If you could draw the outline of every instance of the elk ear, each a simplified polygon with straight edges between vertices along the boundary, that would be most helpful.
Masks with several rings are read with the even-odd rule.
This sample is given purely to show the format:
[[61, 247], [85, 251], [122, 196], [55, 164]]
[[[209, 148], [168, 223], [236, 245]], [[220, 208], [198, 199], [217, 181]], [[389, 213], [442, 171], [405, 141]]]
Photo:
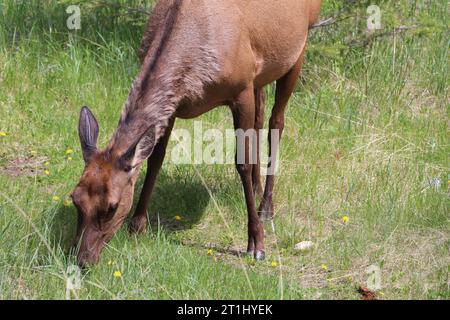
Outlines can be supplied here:
[[151, 127], [122, 155], [119, 162], [122, 169], [126, 171], [130, 171], [134, 168], [139, 165], [151, 155], [155, 147], [156, 143], [156, 139], [155, 128]]
[[97, 122], [94, 116], [91, 111], [87, 107], [83, 107], [81, 110], [79, 124], [79, 134], [83, 157], [86, 164], [90, 159], [97, 149], [97, 141], [99, 133], [99, 127]]

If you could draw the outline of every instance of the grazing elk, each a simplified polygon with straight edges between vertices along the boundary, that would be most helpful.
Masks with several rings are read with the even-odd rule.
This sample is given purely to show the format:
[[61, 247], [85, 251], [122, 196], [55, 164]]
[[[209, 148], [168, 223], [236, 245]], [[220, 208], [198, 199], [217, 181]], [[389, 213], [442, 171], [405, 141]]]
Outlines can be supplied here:
[[[102, 150], [97, 149], [98, 123], [86, 106], [80, 112], [79, 133], [85, 166], [82, 176], [71, 196], [78, 211], [78, 221], [76, 241], [79, 245], [78, 262], [81, 266], [97, 263], [100, 252], [124, 221], [131, 209], [135, 184], [143, 161], [148, 159], [148, 167], [144, 184], [136, 210], [129, 224], [129, 230], [133, 233], [145, 232], [148, 222], [146, 208], [165, 155], [165, 150], [176, 118], [187, 119], [197, 117], [220, 105], [228, 105], [233, 115], [235, 129], [262, 129], [264, 114], [264, 87], [276, 80], [276, 98], [269, 124], [270, 128], [279, 130], [280, 138], [284, 125], [284, 112], [294, 88], [302, 66], [309, 29], [318, 17], [321, 0], [160, 0], [154, 9], [145, 33], [139, 53], [141, 68], [127, 99], [117, 128], [106, 149]], [[243, 186], [248, 214], [248, 252], [258, 260], [264, 259], [264, 232], [260, 217], [273, 217], [272, 195], [274, 186], [274, 176], [268, 174], [262, 201], [258, 210], [255, 204], [255, 192], [263, 193], [258, 164], [247, 163], [249, 144], [246, 140], [246, 162], [236, 164]], [[277, 148], [269, 143], [269, 155], [272, 160]]]

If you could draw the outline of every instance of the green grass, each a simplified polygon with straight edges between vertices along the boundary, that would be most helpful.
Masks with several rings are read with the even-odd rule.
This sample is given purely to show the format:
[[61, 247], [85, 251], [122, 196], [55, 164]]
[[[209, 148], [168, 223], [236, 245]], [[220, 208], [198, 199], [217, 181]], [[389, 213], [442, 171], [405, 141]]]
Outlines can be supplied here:
[[[385, 31], [401, 25], [417, 25], [416, 29], [393, 36], [380, 37], [366, 46], [348, 47], [349, 40], [366, 38], [364, 5], [351, 9], [360, 15], [311, 33], [309, 50], [302, 78], [287, 110], [285, 135], [282, 144], [282, 171], [276, 183], [274, 233], [270, 224], [266, 225], [267, 261], [259, 263], [232, 254], [236, 250], [244, 250], [246, 243], [246, 211], [240, 182], [233, 165], [197, 166], [166, 164], [158, 180], [157, 189], [149, 210], [152, 223], [148, 235], [131, 238], [123, 227], [104, 251], [99, 265], [84, 273], [79, 298], [195, 299], [250, 298], [285, 299], [358, 299], [357, 285], [368, 280], [367, 268], [374, 264], [381, 269], [381, 299], [449, 299], [450, 243], [449, 170], [449, 18], [447, 1], [377, 1], [382, 10]], [[89, 105], [100, 122], [100, 145], [105, 145], [114, 129], [131, 83], [139, 68], [136, 53], [145, 23], [144, 15], [121, 15], [123, 11], [95, 6], [87, 0], [82, 3], [82, 31], [68, 31], [65, 25], [65, 1], [33, 1], [29, 3], [9, 0], [0, 3], [0, 131], [8, 134], [0, 139], [0, 299], [45, 298], [65, 299], [66, 292], [65, 269], [74, 262], [66, 253], [75, 228], [76, 214], [72, 206], [66, 207], [62, 204], [78, 180], [83, 167], [77, 132], [78, 113], [82, 105]], [[231, 115], [224, 107], [200, 117], [204, 128], [232, 129]], [[322, 16], [328, 17], [342, 6], [342, 1], [324, 1]], [[315, 248], [305, 254], [294, 251], [295, 243], [312, 240]], [[178, 121], [175, 128], [192, 129], [193, 121]], [[268, 88], [267, 118], [273, 101], [273, 88]], [[440, 186], [429, 185], [432, 178], [440, 178]], [[119, 1], [140, 7], [142, 1]], [[71, 162], [65, 152], [68, 148], [74, 149]], [[120, 279], [112, 277], [117, 269], [123, 274]], [[174, 220], [175, 214], [184, 217], [180, 223]], [[342, 216], [349, 216], [348, 224], [342, 222]]]

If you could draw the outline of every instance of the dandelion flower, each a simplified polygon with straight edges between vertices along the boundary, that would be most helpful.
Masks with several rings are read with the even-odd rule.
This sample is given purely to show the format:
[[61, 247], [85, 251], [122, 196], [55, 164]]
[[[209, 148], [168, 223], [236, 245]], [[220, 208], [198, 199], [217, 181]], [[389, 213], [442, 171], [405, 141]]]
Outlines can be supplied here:
[[66, 199], [63, 204], [65, 207], [70, 207], [72, 203], [70, 199]]
[[322, 264], [321, 267], [322, 270], [327, 271], [328, 270], [328, 266], [326, 264]]
[[212, 249], [210, 248], [209, 250], [208, 248], [207, 255], [212, 256], [213, 254], [214, 253]]
[[58, 196], [53, 196], [52, 199], [54, 202], [58, 202], [60, 199], [60, 197]]
[[122, 273], [119, 271], [115, 271], [113, 274], [114, 277], [117, 278], [121, 278], [122, 277]]
[[279, 264], [275, 261], [272, 261], [271, 264], [272, 267], [277, 267], [278, 265]]
[[175, 217], [176, 222], [177, 221], [181, 221], [183, 218], [181, 216], [177, 215]]
[[116, 261], [112, 260], [109, 260], [107, 264], [109, 265], [107, 266], [111, 266], [116, 264]]
[[379, 294], [382, 298], [384, 295], [385, 295], [383, 291], [380, 291]]
[[69, 161], [72, 161], [73, 159], [73, 158], [69, 156], [70, 157], [67, 157], [68, 162]]
[[48, 170], [44, 170], [44, 174], [48, 176], [49, 174], [50, 176], [50, 171]]
[[48, 167], [50, 164], [49, 160], [48, 162], [47, 160], [44, 164], [44, 166]]
[[342, 222], [346, 224], [349, 222], [349, 216], [346, 215], [342, 217]]
[[74, 153], [73, 149], [68, 148], [65, 153], [68, 154], [66, 155], [73, 154]]
[[6, 137], [7, 135], [7, 133], [2, 131], [0, 131], [0, 137]]

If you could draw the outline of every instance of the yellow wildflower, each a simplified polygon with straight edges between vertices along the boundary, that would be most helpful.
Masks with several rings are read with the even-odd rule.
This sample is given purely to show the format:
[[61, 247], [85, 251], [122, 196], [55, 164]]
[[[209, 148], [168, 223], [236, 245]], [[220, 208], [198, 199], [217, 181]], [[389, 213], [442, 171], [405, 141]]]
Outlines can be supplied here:
[[47, 167], [51, 164], [49, 163], [51, 162], [47, 161], [43, 164]]
[[66, 208], [67, 207], [71, 206], [72, 203], [70, 199], [66, 199], [63, 204]]
[[343, 224], [344, 222], [345, 224], [349, 222], [349, 216], [346, 215], [342, 217]]
[[209, 250], [208, 248], [207, 255], [212, 256], [214, 252], [213, 253], [213, 249], [210, 248]]
[[383, 291], [380, 291], [379, 294], [382, 298], [384, 295], [385, 295]]
[[60, 197], [58, 196], [53, 196], [52, 199], [53, 201], [58, 202], [60, 199]]
[[68, 155], [69, 154], [73, 154], [74, 150], [73, 152], [73, 149], [68, 148], [65, 153]]
[[6, 137], [7, 135], [7, 133], [2, 131], [0, 131], [0, 137]]
[[328, 266], [326, 264], [322, 264], [321, 267], [322, 270], [327, 271], [328, 270]]
[[180, 221], [183, 219], [181, 216], [177, 215], [175, 216], [175, 220]]
[[72, 161], [73, 159], [73, 158], [69, 156], [70, 157], [67, 157], [68, 162], [69, 161]]
[[48, 176], [49, 174], [50, 176], [50, 171], [48, 170], [44, 170], [44, 174]]
[[115, 271], [113, 274], [114, 277], [117, 278], [121, 278], [122, 277], [122, 273], [119, 271]]
[[278, 265], [279, 264], [275, 261], [272, 261], [271, 264], [272, 267], [277, 267]]

